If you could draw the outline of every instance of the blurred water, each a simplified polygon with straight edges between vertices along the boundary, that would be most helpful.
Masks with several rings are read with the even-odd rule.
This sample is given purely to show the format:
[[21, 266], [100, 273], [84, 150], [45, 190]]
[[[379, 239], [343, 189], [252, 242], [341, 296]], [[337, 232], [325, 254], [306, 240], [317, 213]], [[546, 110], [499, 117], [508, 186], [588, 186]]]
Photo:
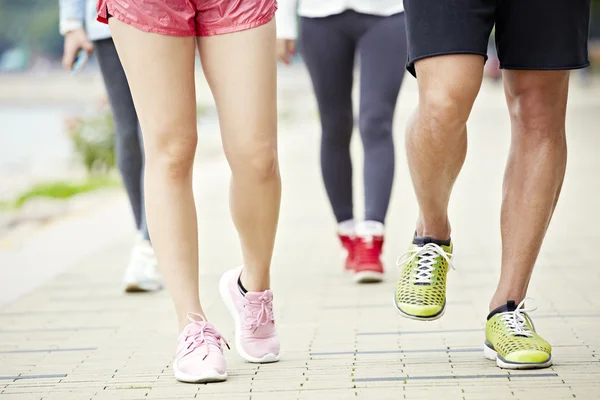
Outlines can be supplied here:
[[10, 200], [32, 185], [41, 181], [62, 179], [71, 175], [73, 171], [73, 152], [71, 143], [65, 132], [64, 119], [77, 114], [78, 106], [56, 105], [47, 104], [34, 106], [6, 105], [1, 104], [0, 109], [0, 201]]
[[0, 170], [28, 168], [37, 165], [50, 165], [55, 162], [61, 163], [67, 161], [72, 154], [72, 148], [69, 140], [64, 130], [64, 120], [75, 112], [73, 107], [49, 105], [28, 107], [20, 106], [10, 106], [0, 105]]

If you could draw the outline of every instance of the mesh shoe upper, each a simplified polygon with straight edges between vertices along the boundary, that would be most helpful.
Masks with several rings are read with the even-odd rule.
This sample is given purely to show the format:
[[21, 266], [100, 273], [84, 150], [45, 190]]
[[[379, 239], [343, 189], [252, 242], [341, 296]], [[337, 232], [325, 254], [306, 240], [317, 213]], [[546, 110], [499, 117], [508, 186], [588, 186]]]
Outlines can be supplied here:
[[444, 308], [446, 300], [446, 278], [448, 270], [452, 265], [452, 243], [438, 244], [431, 241], [425, 243], [413, 243], [407, 253], [398, 260], [401, 272], [396, 289], [396, 305], [405, 313], [418, 317], [429, 317], [438, 313]]
[[523, 301], [516, 307], [514, 301], [510, 301], [504, 306], [500, 307], [492, 312], [488, 317], [486, 325], [486, 341], [489, 343], [502, 359], [514, 362], [544, 362], [550, 358], [551, 350], [550, 344], [538, 335], [527, 311], [533, 311], [523, 309]]

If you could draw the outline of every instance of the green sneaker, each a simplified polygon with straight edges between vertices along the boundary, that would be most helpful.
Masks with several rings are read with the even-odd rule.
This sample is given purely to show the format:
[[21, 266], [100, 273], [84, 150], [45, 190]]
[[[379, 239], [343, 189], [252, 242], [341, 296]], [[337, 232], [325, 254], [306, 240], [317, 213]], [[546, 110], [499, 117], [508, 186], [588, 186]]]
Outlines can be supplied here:
[[552, 365], [550, 344], [538, 335], [532, 322], [527, 313], [536, 309], [528, 310], [523, 309], [524, 300], [516, 306], [514, 301], [510, 300], [504, 305], [494, 310], [489, 314], [486, 325], [486, 339], [484, 347], [485, 357], [491, 360], [496, 360], [497, 365], [501, 368], [510, 369], [522, 369], [545, 368]]
[[440, 241], [430, 238], [415, 238], [408, 252], [399, 258], [398, 263], [402, 270], [396, 287], [395, 300], [395, 305], [402, 315], [409, 318], [419, 320], [434, 320], [439, 318], [444, 314], [446, 303], [446, 277], [449, 267], [454, 268], [452, 261], [452, 254], [453, 246], [450, 240], [446, 241]]

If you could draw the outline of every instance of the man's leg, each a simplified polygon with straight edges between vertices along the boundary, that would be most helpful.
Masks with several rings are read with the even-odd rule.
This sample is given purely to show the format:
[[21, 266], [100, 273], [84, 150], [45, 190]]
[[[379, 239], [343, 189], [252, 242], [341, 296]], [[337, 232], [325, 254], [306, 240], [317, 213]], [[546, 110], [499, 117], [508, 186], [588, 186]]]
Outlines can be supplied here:
[[405, 0], [409, 61], [406, 69], [418, 78], [419, 103], [408, 125], [406, 139], [408, 164], [420, 209], [414, 238], [409, 250], [401, 260], [401, 274], [396, 286], [395, 305], [402, 315], [416, 320], [432, 320], [442, 317], [446, 306], [446, 276], [451, 263], [453, 245], [450, 240], [451, 231], [447, 210], [452, 188], [465, 159], [467, 146], [466, 123], [482, 82], [484, 62], [491, 30], [494, 24], [497, 0], [461, 0], [450, 2], [435, 2], [415, 0]]
[[567, 154], [565, 131], [566, 110], [569, 76], [569, 71], [504, 71], [506, 96], [511, 118], [512, 134], [511, 147], [504, 178], [502, 212], [501, 217], [502, 239], [502, 270], [499, 285], [490, 304], [490, 311], [506, 303], [509, 299], [518, 303], [525, 298], [532, 271], [559, 196], [565, 173]]
[[[500, 60], [504, 71], [505, 91], [511, 119], [512, 133], [511, 148], [505, 174], [502, 213], [502, 231], [503, 249], [501, 278], [496, 292], [489, 306], [494, 309], [510, 300], [519, 302], [525, 297], [533, 268], [560, 192], [565, 172], [566, 158], [565, 119], [569, 77], [568, 70], [589, 66], [587, 55], [587, 37], [590, 7], [590, 0], [559, 1], [552, 7], [546, 7], [544, 0], [533, 0], [526, 2], [507, 2], [500, 7], [497, 14], [496, 39]], [[525, 16], [537, 11], [540, 17], [533, 23]]]
[[[534, 265], [560, 193], [565, 171], [567, 152], [565, 134], [565, 120], [569, 75], [568, 70], [587, 66], [587, 39], [590, 0], [559, 0], [549, 8], [544, 0], [531, 0], [526, 2], [501, 2], [496, 13], [496, 42], [501, 65], [504, 70], [505, 92], [510, 113], [512, 129], [511, 147], [505, 173], [501, 223], [502, 235], [502, 271], [497, 290], [491, 301], [486, 326], [486, 340], [484, 349], [486, 357], [495, 360], [500, 367], [513, 369], [549, 367], [552, 363], [552, 349], [549, 343], [539, 336], [523, 304]], [[534, 20], [525, 16], [533, 14], [537, 16]]]
[[537, 334], [523, 304], [535, 262], [558, 199], [564, 178], [567, 154], [565, 131], [565, 120], [569, 75], [569, 71], [530, 71], [512, 70], [504, 72], [505, 91], [511, 119], [512, 131], [511, 147], [505, 172], [501, 218], [502, 248], [502, 265], [500, 281], [491, 302], [486, 325], [485, 357], [496, 361], [498, 367], [511, 369], [532, 368], [544, 368], [552, 365], [551, 345]]
[[396, 288], [395, 303], [402, 315], [418, 320], [432, 320], [442, 317], [446, 304], [446, 275], [451, 263], [452, 247], [447, 209], [452, 188], [465, 159], [467, 146], [466, 122], [482, 81], [484, 61], [483, 56], [462, 54], [434, 57], [417, 61], [415, 65], [419, 83], [419, 104], [408, 125], [406, 141], [408, 163], [420, 211], [414, 240], [402, 265], [402, 272]]
[[412, 180], [420, 210], [416, 231], [416, 237], [429, 237], [440, 240], [449, 240], [451, 231], [447, 213], [447, 209], [452, 188], [465, 159], [467, 146], [466, 123], [481, 84], [483, 74], [484, 58], [478, 55], [448, 55], [420, 60], [415, 63], [418, 78], [419, 94], [419, 103], [408, 125], [406, 139], [407, 157]]

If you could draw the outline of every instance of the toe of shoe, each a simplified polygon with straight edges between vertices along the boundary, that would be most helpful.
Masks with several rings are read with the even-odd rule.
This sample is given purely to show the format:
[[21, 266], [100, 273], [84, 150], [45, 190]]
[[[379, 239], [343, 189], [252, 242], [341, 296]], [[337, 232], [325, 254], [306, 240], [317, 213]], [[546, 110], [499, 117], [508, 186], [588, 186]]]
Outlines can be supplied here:
[[177, 369], [179, 371], [187, 376], [194, 377], [201, 377], [211, 375], [214, 371], [218, 374], [224, 374], [226, 370], [226, 365], [224, 356], [222, 354], [214, 353], [210, 353], [204, 357], [189, 357], [177, 361]]
[[407, 303], [397, 303], [398, 309], [405, 314], [413, 317], [420, 318], [430, 318], [435, 316], [441, 313], [443, 307], [438, 305], [418, 305]]
[[273, 337], [257, 339], [248, 339], [243, 341], [243, 351], [253, 360], [261, 360], [266, 357], [271, 358], [278, 358], [280, 351], [280, 344], [279, 340], [277, 336], [273, 336]]
[[551, 355], [544, 351], [538, 350], [520, 350], [509, 353], [504, 358], [507, 362], [519, 363], [527, 363], [538, 364], [544, 363], [550, 360]]

